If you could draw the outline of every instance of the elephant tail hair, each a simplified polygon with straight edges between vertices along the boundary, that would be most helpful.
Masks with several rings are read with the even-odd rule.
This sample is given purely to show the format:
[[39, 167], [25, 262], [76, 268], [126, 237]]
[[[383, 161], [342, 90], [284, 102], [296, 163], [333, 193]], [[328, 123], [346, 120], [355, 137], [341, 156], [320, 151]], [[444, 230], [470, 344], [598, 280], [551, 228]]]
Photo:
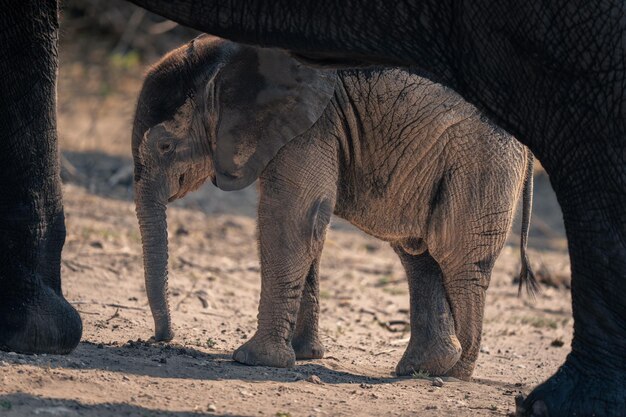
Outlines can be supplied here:
[[522, 210], [521, 233], [520, 251], [521, 259], [521, 268], [519, 280], [518, 296], [521, 296], [522, 286], [525, 286], [527, 293], [532, 299], [539, 290], [539, 286], [529, 261], [527, 251], [527, 246], [530, 224], [532, 208], [533, 196], [534, 157], [531, 151], [527, 148], [527, 167], [523, 191], [523, 205]]

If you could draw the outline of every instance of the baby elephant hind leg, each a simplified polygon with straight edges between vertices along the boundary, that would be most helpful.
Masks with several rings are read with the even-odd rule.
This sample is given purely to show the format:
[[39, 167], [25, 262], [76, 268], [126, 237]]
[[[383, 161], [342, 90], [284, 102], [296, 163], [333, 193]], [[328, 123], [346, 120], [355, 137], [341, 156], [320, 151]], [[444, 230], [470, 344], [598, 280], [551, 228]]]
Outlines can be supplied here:
[[443, 276], [438, 264], [427, 251], [417, 256], [407, 253], [400, 245], [391, 245], [398, 255], [405, 269], [409, 285], [410, 297], [410, 314], [411, 334], [409, 344], [402, 358], [396, 368], [396, 375], [410, 375], [418, 371], [427, 372], [431, 375], [443, 375], [455, 365], [461, 356], [461, 345], [455, 334], [454, 321], [443, 284]]
[[452, 369], [448, 371], [445, 375], [469, 381], [472, 375], [479, 352], [481, 340], [486, 292], [491, 276], [491, 271], [497, 255], [492, 254], [482, 260], [474, 262], [469, 261], [459, 265], [442, 265], [446, 290], [454, 319], [456, 334], [463, 349], [461, 358]]
[[[474, 227], [470, 231], [461, 225], [453, 229], [458, 231], [454, 245], [448, 246], [448, 249], [439, 248], [438, 255], [433, 253], [443, 272], [443, 281], [454, 320], [456, 334], [462, 346], [462, 356], [455, 366], [446, 375], [466, 380], [471, 378], [480, 349], [486, 293], [496, 259], [505, 243], [513, 211], [512, 204], [500, 209], [493, 210], [493, 215], [480, 217], [474, 216], [476, 220], [466, 222]], [[479, 207], [479, 213], [490, 213], [487, 209]], [[446, 257], [442, 253], [453, 254]], [[510, 201], [515, 201], [512, 197]]]

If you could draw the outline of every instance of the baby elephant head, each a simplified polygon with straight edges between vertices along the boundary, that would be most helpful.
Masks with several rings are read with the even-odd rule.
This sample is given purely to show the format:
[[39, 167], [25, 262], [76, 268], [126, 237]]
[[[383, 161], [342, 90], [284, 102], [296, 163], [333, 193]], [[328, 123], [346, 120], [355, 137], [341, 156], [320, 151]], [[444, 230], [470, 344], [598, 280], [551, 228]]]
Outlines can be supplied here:
[[308, 130], [322, 114], [334, 92], [336, 73], [305, 66], [282, 51], [251, 47], [204, 35], [186, 45], [169, 53], [148, 72], [139, 98], [133, 126], [132, 147], [135, 169], [135, 202], [142, 238], [146, 288], [155, 324], [155, 340], [170, 340], [173, 336], [167, 298], [167, 229], [165, 209], [166, 204], [196, 189], [209, 178], [223, 190], [240, 189], [254, 182], [284, 144]]

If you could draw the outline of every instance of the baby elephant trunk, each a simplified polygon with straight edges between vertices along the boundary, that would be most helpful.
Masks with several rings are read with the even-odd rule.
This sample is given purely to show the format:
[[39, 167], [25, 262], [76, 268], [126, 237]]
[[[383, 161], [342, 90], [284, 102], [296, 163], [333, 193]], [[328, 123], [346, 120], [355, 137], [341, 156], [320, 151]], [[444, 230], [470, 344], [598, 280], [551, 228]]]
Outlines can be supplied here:
[[165, 202], [160, 201], [144, 190], [138, 189], [136, 196], [136, 209], [142, 241], [146, 291], [155, 324], [155, 341], [169, 341], [175, 336], [172, 329], [167, 294], [168, 262], [168, 239]]

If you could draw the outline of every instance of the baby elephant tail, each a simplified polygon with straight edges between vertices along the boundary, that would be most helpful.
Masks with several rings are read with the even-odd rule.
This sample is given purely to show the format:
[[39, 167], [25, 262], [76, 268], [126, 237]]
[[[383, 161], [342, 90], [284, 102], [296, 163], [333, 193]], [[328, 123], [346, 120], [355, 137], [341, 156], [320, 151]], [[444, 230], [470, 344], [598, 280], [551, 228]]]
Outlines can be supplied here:
[[533, 299], [535, 294], [539, 290], [539, 286], [529, 261], [527, 251], [527, 246], [529, 231], [532, 208], [533, 194], [534, 157], [531, 151], [527, 149], [528, 161], [523, 192], [523, 202], [521, 228], [521, 240], [520, 244], [521, 264], [521, 269], [519, 279], [518, 297], [521, 293], [522, 287], [525, 284], [527, 293]]

